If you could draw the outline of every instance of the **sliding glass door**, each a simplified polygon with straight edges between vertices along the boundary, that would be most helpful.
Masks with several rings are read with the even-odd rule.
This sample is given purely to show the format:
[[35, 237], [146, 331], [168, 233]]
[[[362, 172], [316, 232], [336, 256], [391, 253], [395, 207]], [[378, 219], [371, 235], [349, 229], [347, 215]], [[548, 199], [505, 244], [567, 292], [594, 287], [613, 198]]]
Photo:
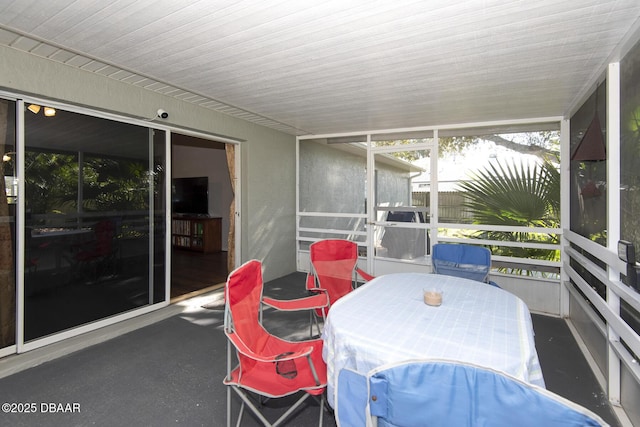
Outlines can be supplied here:
[[16, 164], [17, 159], [15, 137], [15, 102], [6, 100], [0, 98], [0, 147], [3, 157], [0, 165], [2, 185], [5, 191], [0, 192], [0, 355], [3, 349], [7, 349], [16, 344], [16, 274], [15, 270], [16, 248], [16, 197], [17, 193]]
[[25, 144], [24, 164], [25, 196], [24, 342], [30, 341], [166, 300], [164, 271], [165, 213], [165, 132], [145, 127], [58, 109], [54, 113], [45, 107], [26, 104], [24, 114]]

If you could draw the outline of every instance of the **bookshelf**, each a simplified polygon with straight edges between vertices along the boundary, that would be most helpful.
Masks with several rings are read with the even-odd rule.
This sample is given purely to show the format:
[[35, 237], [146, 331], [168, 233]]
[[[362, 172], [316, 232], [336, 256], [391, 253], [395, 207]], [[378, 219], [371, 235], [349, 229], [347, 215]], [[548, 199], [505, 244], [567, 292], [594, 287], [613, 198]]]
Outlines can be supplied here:
[[221, 251], [221, 218], [209, 218], [180, 216], [172, 218], [172, 245], [177, 248], [185, 249], [207, 253]]

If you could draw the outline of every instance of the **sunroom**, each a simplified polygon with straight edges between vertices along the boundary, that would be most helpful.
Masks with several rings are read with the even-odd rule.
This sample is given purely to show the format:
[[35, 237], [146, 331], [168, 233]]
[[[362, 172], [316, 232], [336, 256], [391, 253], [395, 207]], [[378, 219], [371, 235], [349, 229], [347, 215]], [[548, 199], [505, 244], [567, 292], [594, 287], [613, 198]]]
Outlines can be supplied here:
[[[159, 13], [152, 2], [130, 2], [120, 11], [101, 9], [100, 2], [78, 5], [9, 5], [0, 7], [0, 97], [7, 107], [4, 173], [8, 197], [6, 222], [16, 224], [9, 271], [16, 283], [2, 295], [3, 322], [2, 365], [33, 351], [171, 306], [171, 235], [170, 180], [145, 179], [157, 172], [172, 173], [172, 139], [181, 134], [235, 147], [221, 164], [230, 165], [236, 204], [220, 208], [236, 222], [224, 231], [231, 269], [252, 258], [264, 261], [266, 281], [309, 270], [309, 245], [318, 240], [337, 237], [358, 242], [361, 266], [376, 275], [432, 271], [430, 252], [435, 243], [469, 243], [492, 248], [492, 281], [522, 299], [532, 312], [566, 320], [623, 425], [640, 425], [640, 367], [640, 298], [635, 260], [630, 258], [632, 245], [640, 245], [636, 222], [637, 210], [640, 84], [640, 8], [633, 2], [580, 2], [561, 6], [549, 0], [532, 5], [503, 1], [494, 3], [391, 4], [317, 5], [307, 8], [293, 2], [232, 6], [212, 11], [174, 5]], [[74, 173], [107, 173], [81, 166], [101, 159], [96, 152], [143, 172], [144, 201], [132, 207], [110, 207], [107, 216], [125, 218], [126, 238], [141, 244], [125, 262], [142, 278], [122, 300], [131, 305], [52, 330], [32, 331], [28, 319], [31, 278], [38, 277], [38, 286], [53, 286], [58, 278], [32, 266], [26, 227], [33, 218], [19, 195], [35, 187], [33, 158], [59, 155], [56, 146], [30, 146], [31, 105], [49, 107], [92, 121], [133, 129], [136, 136], [122, 150], [115, 147], [118, 137], [64, 149], [73, 153]], [[188, 38], [168, 27], [206, 14], [215, 25]], [[542, 183], [544, 207], [514, 190], [517, 183]], [[488, 191], [497, 181], [507, 185], [508, 201]], [[320, 21], [336, 32], [334, 38], [314, 29]], [[501, 210], [480, 209], [491, 195]], [[99, 44], [91, 44], [89, 34], [102, 34]], [[76, 200], [88, 189], [78, 181]], [[101, 218], [80, 212], [73, 219]], [[211, 59], [202, 52], [219, 52], [221, 58]], [[431, 38], [444, 46], [434, 50]]]

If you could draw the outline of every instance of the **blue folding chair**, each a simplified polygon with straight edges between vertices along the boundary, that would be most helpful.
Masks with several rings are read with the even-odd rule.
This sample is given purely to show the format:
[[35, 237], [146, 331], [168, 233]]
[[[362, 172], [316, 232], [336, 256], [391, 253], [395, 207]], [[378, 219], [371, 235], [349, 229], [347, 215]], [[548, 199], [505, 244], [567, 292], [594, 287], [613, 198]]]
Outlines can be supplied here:
[[432, 253], [432, 262], [434, 273], [459, 277], [486, 283], [499, 287], [496, 283], [489, 280], [489, 273], [491, 265], [491, 252], [485, 247], [463, 244], [452, 244], [438, 243], [433, 246]]
[[340, 427], [362, 426], [445, 427], [453, 426], [536, 427], [609, 426], [598, 415], [579, 405], [536, 385], [529, 384], [501, 372], [466, 363], [441, 360], [413, 360], [381, 366], [364, 375], [349, 369], [340, 370], [336, 392], [336, 417]]

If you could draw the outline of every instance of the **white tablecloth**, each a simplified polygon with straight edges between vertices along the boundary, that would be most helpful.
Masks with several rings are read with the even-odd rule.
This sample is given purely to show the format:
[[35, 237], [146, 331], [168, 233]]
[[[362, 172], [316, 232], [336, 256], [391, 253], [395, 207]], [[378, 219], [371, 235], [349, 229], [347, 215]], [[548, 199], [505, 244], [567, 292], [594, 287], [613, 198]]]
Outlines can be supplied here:
[[[412, 359], [434, 358], [463, 361], [503, 371], [525, 381], [544, 387], [544, 382], [535, 346], [531, 317], [527, 305], [511, 293], [490, 285], [464, 279], [442, 275], [411, 273], [400, 273], [377, 277], [339, 300], [331, 307], [322, 336], [324, 341], [323, 356], [328, 368], [328, 401], [334, 406], [334, 389], [340, 370], [345, 367], [364, 373], [383, 364]], [[427, 306], [423, 301], [423, 289], [436, 282], [443, 291], [443, 304], [438, 307]]]

